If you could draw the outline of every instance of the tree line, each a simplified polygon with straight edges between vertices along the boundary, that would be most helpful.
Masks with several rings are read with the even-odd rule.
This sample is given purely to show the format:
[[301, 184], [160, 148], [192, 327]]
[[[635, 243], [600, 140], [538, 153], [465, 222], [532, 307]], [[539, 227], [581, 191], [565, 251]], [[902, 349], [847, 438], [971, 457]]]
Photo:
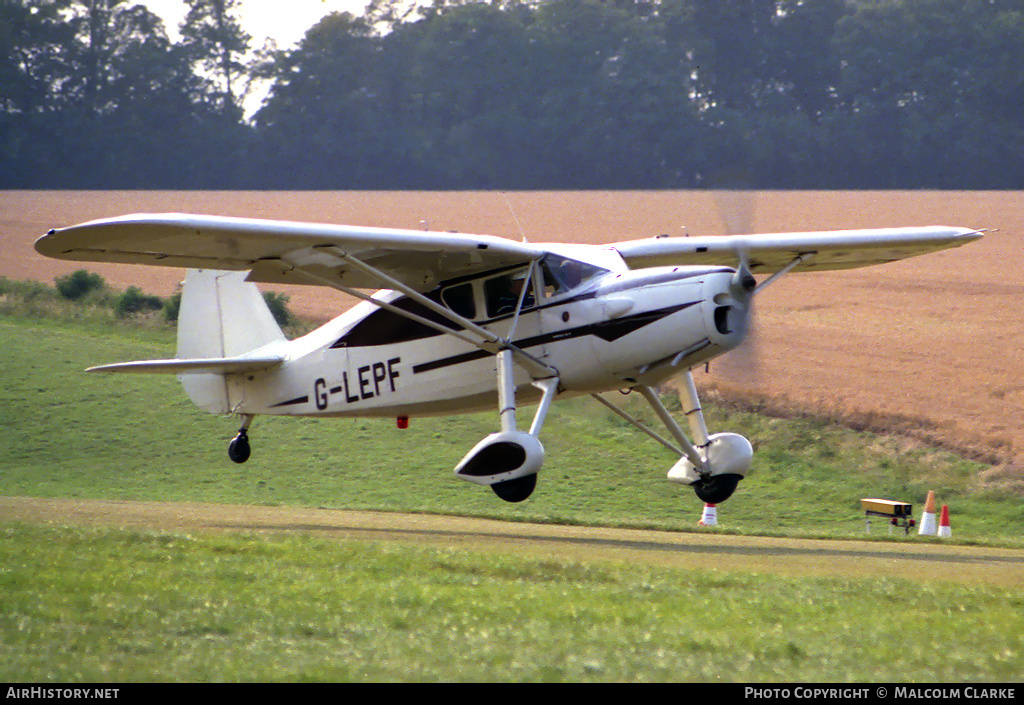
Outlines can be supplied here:
[[[441, 0], [413, 6], [401, 0], [372, 0], [362, 15], [331, 13], [315, 24], [295, 48], [255, 47], [240, 26], [238, 0], [187, 0], [189, 11], [173, 42], [159, 17], [129, 0], [0, 0], [0, 188], [334, 189], [845, 188], [1020, 189], [1024, 182], [1024, 0]], [[246, 94], [260, 86], [266, 98], [247, 116]]]

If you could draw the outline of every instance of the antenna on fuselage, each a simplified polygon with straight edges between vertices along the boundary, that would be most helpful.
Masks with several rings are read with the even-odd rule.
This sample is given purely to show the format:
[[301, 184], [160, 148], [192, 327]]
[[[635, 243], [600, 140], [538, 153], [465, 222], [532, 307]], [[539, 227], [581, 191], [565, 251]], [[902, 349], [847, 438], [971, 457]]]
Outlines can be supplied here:
[[523, 243], [527, 243], [527, 238], [513, 207], [506, 193], [503, 192], [502, 195], [511, 214], [516, 224]]

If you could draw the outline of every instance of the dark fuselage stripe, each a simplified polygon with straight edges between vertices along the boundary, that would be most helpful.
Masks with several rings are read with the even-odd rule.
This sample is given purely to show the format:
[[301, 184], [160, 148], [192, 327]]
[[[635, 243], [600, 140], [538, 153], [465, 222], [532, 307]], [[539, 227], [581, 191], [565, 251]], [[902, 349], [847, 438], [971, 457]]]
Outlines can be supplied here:
[[293, 405], [304, 404], [309, 402], [309, 397], [310, 396], [306, 395], [289, 400], [277, 403], [272, 405], [271, 408], [281, 407]]
[[[675, 313], [701, 303], [698, 301], [688, 303], [613, 320], [596, 323], [576, 328], [559, 331], [516, 341], [516, 346], [522, 349], [527, 349], [552, 342], [594, 335], [606, 341], [611, 342]], [[416, 374], [489, 357], [490, 353], [483, 350], [474, 350], [465, 353], [420, 364], [413, 366], [413, 373]]]

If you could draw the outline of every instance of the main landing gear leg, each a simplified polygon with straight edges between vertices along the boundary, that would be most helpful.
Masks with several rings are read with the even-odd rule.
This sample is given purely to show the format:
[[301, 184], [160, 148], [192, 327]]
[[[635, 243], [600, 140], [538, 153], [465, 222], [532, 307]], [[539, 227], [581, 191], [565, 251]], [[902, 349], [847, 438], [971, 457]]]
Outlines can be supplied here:
[[752, 459], [752, 448], [748, 440], [735, 433], [721, 433], [709, 435], [691, 375], [688, 370], [680, 378], [681, 401], [693, 438], [691, 442], [662, 403], [654, 390], [644, 384], [631, 388], [643, 395], [672, 436], [675, 444], [650, 430], [642, 423], [598, 394], [591, 395], [607, 407], [664, 445], [678, 455], [679, 459], [668, 473], [668, 480], [691, 486], [699, 499], [707, 503], [717, 504], [729, 498], [735, 490], [739, 481], [749, 473]]
[[250, 456], [250, 447], [247, 434], [247, 430], [254, 417], [253, 415], [242, 415], [243, 422], [236, 437], [229, 443], [228, 450], [228, 454], [231, 460], [240, 464], [246, 462]]
[[[703, 460], [703, 466], [690, 467], [685, 461], [681, 461], [681, 467], [670, 470], [669, 479], [691, 485], [698, 498], [706, 503], [717, 504], [726, 500], [733, 494], [739, 482], [749, 471], [752, 451], [748, 440], [736, 434], [718, 434], [713, 438], [709, 436], [692, 373], [688, 370], [677, 377], [680, 400], [695, 443]], [[699, 475], [699, 479], [693, 480], [693, 471]]]
[[748, 440], [739, 434], [729, 433], [708, 434], [705, 422], [691, 372], [687, 370], [677, 378], [680, 389], [680, 399], [702, 462], [696, 463], [689, 457], [682, 457], [668, 473], [668, 479], [691, 486], [699, 499], [706, 503], [715, 504], [725, 501], [733, 494], [740, 480], [750, 472], [752, 457], [752, 447]]
[[456, 475], [465, 480], [490, 487], [497, 496], [508, 502], [520, 502], [526, 500], [536, 488], [537, 476], [544, 460], [544, 449], [538, 437], [551, 404], [558, 390], [558, 376], [536, 380], [531, 383], [543, 393], [529, 432], [518, 430], [516, 419], [516, 404], [513, 360], [511, 350], [506, 349], [497, 353], [497, 385], [501, 431], [488, 436], [475, 446], [455, 468]]

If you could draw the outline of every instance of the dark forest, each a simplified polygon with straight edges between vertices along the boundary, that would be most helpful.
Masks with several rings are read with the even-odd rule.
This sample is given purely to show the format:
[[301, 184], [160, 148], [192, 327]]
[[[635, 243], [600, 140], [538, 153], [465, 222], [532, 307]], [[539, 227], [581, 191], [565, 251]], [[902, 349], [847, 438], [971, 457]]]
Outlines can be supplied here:
[[[191, 0], [176, 43], [158, 16], [126, 0], [0, 0], [0, 187], [10, 189], [654, 189], [738, 187], [766, 189], [1021, 189], [1024, 177], [1024, 0], [552, 0], [438, 1], [410, 9], [403, 3], [375, 0], [361, 16], [332, 13], [313, 25], [295, 48], [256, 47], [239, 26], [236, 0]], [[245, 111], [247, 93], [270, 88], [260, 105]]]

